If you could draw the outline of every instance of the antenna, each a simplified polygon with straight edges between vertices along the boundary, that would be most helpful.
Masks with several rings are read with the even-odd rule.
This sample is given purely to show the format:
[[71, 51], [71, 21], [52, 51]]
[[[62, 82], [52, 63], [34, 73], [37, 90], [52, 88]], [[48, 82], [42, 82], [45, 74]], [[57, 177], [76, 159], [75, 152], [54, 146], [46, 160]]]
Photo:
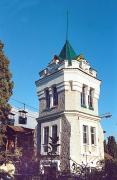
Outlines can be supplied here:
[[68, 27], [69, 23], [68, 25], [69, 21], [67, 20], [69, 20], [68, 13], [68, 8], [67, 11], [67, 17], [65, 18], [67, 18], [66, 31], [66, 42], [68, 39], [68, 29], [69, 25]]
[[23, 103], [24, 107], [24, 111], [25, 109], [25, 103]]

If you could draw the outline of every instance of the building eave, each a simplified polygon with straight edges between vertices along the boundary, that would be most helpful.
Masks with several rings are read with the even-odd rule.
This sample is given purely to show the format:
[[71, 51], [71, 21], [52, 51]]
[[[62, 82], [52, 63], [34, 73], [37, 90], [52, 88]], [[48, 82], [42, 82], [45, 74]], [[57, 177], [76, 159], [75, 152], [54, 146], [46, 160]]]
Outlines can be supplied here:
[[94, 77], [88, 73], [84, 71], [79, 68], [63, 68], [61, 69], [46, 76], [36, 81], [35, 82], [36, 86], [42, 81], [46, 79], [47, 79], [55, 74], [56, 74], [65, 70], [70, 70], [71, 69], [78, 70], [88, 75], [94, 79], [99, 80], [97, 81], [103, 82], [101, 80], [95, 77]]

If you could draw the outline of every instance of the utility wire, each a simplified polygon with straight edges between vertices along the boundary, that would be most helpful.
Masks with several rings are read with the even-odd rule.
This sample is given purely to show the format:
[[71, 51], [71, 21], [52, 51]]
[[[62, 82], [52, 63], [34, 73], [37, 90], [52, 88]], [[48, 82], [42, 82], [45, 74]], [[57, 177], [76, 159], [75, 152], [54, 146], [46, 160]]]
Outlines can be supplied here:
[[25, 103], [16, 99], [12, 98], [10, 99], [12, 100], [23, 105], [25, 109], [25, 105], [26, 106], [33, 109], [38, 110], [38, 108], [36, 108]]
[[[19, 113], [20, 112], [14, 110], [12, 111], [13, 113], [18, 115]], [[27, 117], [36, 118], [34, 119], [38, 118], [30, 115], [28, 115], [28, 112], [26, 116]]]

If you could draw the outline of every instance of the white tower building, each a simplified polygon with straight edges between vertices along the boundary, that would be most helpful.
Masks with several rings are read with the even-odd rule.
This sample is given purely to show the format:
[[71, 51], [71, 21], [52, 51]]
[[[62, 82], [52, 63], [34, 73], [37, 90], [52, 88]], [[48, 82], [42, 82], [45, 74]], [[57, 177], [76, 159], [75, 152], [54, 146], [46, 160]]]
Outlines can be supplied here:
[[58, 135], [60, 146], [57, 147], [57, 155], [50, 159], [52, 162], [57, 164], [58, 169], [61, 169], [62, 171], [71, 169], [74, 161], [79, 164], [87, 164], [87, 166], [91, 166], [95, 167], [97, 162], [98, 161], [104, 158], [103, 139], [103, 131], [100, 124], [100, 118], [98, 112], [98, 103], [100, 91], [100, 87], [101, 81], [97, 78], [97, 74], [95, 70], [91, 67], [85, 58], [81, 55], [77, 56], [70, 44], [68, 40], [66, 40], [65, 44], [59, 55], [60, 56], [55, 56], [45, 69], [40, 72], [40, 80], [36, 81], [37, 93], [40, 103], [39, 108], [38, 129], [38, 148], [40, 152], [42, 158], [41, 162], [46, 166], [49, 165], [48, 146], [50, 141], [50, 137], [56, 138]]

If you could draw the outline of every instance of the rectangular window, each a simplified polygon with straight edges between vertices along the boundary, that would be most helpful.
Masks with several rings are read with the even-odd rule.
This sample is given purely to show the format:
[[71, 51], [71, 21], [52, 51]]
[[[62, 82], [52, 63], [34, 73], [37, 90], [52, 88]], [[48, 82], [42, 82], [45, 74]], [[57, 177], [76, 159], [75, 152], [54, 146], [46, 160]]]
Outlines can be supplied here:
[[54, 106], [58, 105], [58, 94], [56, 86], [54, 86], [53, 89], [53, 104]]
[[90, 89], [88, 99], [88, 104], [90, 109], [93, 109], [93, 93], [94, 91], [91, 87]]
[[92, 145], [96, 145], [96, 128], [95, 127], [91, 127], [91, 143]]
[[88, 144], [88, 126], [84, 125], [83, 126], [83, 142], [84, 144]]
[[52, 128], [52, 138], [55, 139], [57, 138], [57, 125], [53, 125]]
[[27, 124], [27, 120], [26, 113], [28, 113], [24, 110], [19, 110], [19, 124]]
[[[57, 145], [57, 125], [53, 125], [52, 128], [52, 137], [55, 145], [56, 143]], [[54, 147], [54, 152], [58, 151], [57, 150], [57, 146]]]
[[19, 116], [19, 124], [27, 124], [27, 117], [25, 117]]
[[81, 95], [81, 106], [86, 107], [86, 86], [83, 85]]
[[50, 98], [49, 89], [47, 89], [45, 90], [46, 102], [46, 107], [47, 109], [50, 108]]
[[69, 81], [70, 87], [71, 92], [73, 89], [73, 82], [71, 81]]
[[44, 152], [48, 152], [48, 148], [49, 138], [49, 127], [44, 127]]
[[16, 115], [10, 112], [8, 116], [8, 122], [7, 120], [8, 125], [10, 125], [14, 126], [14, 121], [15, 123], [14, 115]]

